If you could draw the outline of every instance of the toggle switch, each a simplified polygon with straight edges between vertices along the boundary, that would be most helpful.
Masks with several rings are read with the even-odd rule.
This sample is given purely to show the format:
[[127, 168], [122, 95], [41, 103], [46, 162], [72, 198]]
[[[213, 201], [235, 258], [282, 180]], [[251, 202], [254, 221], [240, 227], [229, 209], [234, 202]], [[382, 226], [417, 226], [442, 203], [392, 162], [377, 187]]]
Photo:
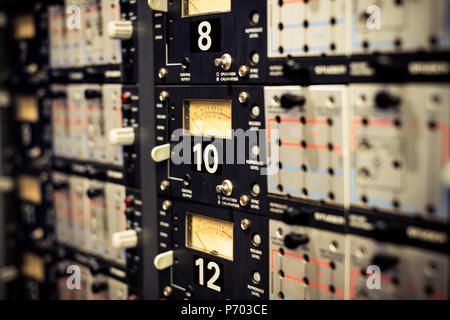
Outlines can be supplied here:
[[111, 144], [117, 146], [132, 145], [135, 141], [135, 136], [134, 129], [130, 127], [125, 127], [127, 128], [119, 128], [111, 129], [109, 133], [109, 140]]
[[221, 57], [214, 60], [214, 64], [216, 67], [220, 67], [219, 66], [225, 71], [227, 71], [231, 69], [232, 62], [232, 58], [230, 54], [226, 53], [221, 56]]
[[110, 39], [121, 40], [126, 40], [131, 39], [131, 38], [133, 34], [133, 26], [131, 21], [125, 20], [121, 20], [117, 21], [113, 21], [108, 24], [107, 28], [107, 32]]
[[115, 232], [112, 236], [112, 245], [114, 248], [121, 249], [133, 248], [137, 246], [138, 240], [137, 234], [135, 230], [125, 230], [127, 231]]
[[157, 162], [161, 162], [170, 159], [170, 144], [163, 144], [165, 145], [160, 145], [153, 148], [151, 152], [151, 156], [154, 161]]
[[163, 270], [173, 265], [173, 250], [158, 254], [154, 259], [154, 265], [157, 270]]
[[233, 186], [232, 182], [231, 181], [227, 179], [222, 182], [222, 184], [216, 186], [216, 191], [217, 193], [221, 193], [227, 196], [229, 196], [232, 194]]

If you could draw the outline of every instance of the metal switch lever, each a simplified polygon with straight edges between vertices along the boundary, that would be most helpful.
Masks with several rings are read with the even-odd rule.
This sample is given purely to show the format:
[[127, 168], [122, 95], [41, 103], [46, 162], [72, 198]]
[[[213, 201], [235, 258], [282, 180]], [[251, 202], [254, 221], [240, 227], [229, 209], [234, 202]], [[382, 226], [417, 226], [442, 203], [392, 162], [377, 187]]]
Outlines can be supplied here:
[[154, 261], [154, 265], [157, 270], [162, 270], [167, 268], [173, 265], [173, 252], [172, 250], [162, 253], [158, 254], [155, 258]]
[[163, 145], [157, 146], [152, 149], [151, 155], [152, 159], [156, 162], [161, 162], [170, 159], [170, 144], [165, 144]]

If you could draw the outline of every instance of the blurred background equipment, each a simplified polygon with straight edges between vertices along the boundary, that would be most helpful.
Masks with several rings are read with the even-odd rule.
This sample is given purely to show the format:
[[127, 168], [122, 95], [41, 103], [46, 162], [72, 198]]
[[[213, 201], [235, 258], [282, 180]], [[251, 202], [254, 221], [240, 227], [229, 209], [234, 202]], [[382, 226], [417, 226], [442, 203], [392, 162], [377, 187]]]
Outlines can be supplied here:
[[[346, 300], [351, 299], [448, 299], [449, 285], [450, 161], [450, 0], [345, 0], [323, 1], [287, 0], [56, 0], [46, 1], [0, 0], [0, 299], [280, 299]], [[378, 286], [370, 287], [367, 280], [379, 269]], [[177, 138], [190, 143], [181, 153]]]

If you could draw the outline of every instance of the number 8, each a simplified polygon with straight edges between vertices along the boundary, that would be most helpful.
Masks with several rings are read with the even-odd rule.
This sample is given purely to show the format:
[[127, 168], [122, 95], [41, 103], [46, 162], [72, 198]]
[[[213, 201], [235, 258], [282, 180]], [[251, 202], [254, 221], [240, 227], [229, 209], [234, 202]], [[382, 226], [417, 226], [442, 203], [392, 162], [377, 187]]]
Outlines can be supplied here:
[[[198, 28], [198, 32], [200, 36], [198, 40], [198, 46], [200, 50], [205, 51], [209, 50], [212, 44], [212, 40], [210, 36], [209, 37], [211, 30], [211, 25], [208, 21], [204, 21], [199, 24]], [[206, 39], [206, 43], [204, 46], [203, 41], [205, 39]], [[206, 30], [203, 29], [206, 27]]]

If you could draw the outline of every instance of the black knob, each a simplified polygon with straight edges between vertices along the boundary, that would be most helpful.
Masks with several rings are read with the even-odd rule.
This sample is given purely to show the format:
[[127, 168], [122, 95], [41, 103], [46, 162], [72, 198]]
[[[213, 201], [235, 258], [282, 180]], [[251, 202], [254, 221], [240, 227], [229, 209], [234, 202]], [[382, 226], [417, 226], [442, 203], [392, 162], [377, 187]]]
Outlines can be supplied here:
[[298, 246], [307, 244], [309, 242], [309, 238], [307, 235], [303, 234], [293, 233], [289, 233], [289, 234], [285, 236], [284, 241], [285, 246], [290, 249], [296, 249]]
[[391, 255], [383, 254], [378, 254], [373, 257], [372, 264], [378, 266], [381, 270], [382, 271], [386, 271], [394, 267], [398, 264], [399, 260], [397, 257]]
[[310, 80], [310, 74], [309, 70], [306, 66], [302, 66], [301, 64], [297, 62], [292, 59], [288, 59], [285, 64], [284, 63], [283, 69], [285, 76], [301, 81], [305, 82]]
[[99, 196], [103, 194], [103, 190], [98, 188], [89, 188], [87, 191], [87, 196], [90, 198], [94, 198]]
[[286, 109], [290, 109], [294, 107], [303, 107], [305, 103], [306, 99], [302, 96], [289, 94], [284, 94], [281, 96], [280, 103], [282, 108]]
[[398, 107], [400, 103], [400, 98], [396, 97], [385, 91], [380, 91], [375, 97], [375, 104], [377, 108], [384, 110], [397, 108]]
[[289, 207], [283, 211], [282, 218], [283, 222], [287, 223], [288, 224], [300, 225], [304, 225], [308, 222], [310, 215], [314, 213], [314, 210], [305, 207], [295, 208]]
[[87, 89], [86, 91], [85, 89], [85, 98], [88, 99], [92, 99], [99, 98], [103, 95], [102, 94], [100, 90]]
[[94, 293], [98, 293], [100, 292], [108, 289], [108, 283], [106, 282], [94, 282], [92, 285], [92, 292]]

